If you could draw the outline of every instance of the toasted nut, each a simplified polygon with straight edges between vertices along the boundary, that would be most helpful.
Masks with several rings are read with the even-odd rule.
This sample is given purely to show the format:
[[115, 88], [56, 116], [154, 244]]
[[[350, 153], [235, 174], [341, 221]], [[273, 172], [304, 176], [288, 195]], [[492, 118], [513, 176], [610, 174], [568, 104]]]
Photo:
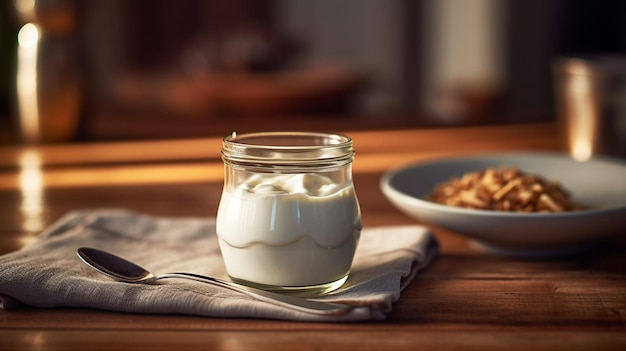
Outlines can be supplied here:
[[569, 199], [569, 194], [559, 183], [545, 180], [540, 176], [532, 174], [526, 174], [517, 168], [501, 167], [497, 169], [488, 168], [481, 172], [467, 172], [459, 178], [453, 178], [447, 182], [437, 185], [428, 198], [432, 201], [452, 206], [503, 211], [526, 212], [557, 212], [579, 210], [584, 208]]

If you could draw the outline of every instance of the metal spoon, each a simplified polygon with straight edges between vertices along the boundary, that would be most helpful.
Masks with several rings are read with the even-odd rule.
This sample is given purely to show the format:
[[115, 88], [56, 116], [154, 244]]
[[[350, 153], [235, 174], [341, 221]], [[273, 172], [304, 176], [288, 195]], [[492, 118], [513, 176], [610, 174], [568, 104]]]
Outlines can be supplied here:
[[82, 247], [78, 249], [77, 253], [80, 259], [89, 266], [99, 272], [115, 280], [128, 283], [142, 283], [151, 284], [161, 279], [172, 278], [188, 279], [227, 288], [245, 294], [262, 301], [304, 312], [322, 315], [340, 316], [350, 311], [351, 306], [343, 304], [315, 301], [254, 288], [210, 277], [189, 273], [167, 273], [156, 276], [138, 265], [113, 254], [98, 249]]

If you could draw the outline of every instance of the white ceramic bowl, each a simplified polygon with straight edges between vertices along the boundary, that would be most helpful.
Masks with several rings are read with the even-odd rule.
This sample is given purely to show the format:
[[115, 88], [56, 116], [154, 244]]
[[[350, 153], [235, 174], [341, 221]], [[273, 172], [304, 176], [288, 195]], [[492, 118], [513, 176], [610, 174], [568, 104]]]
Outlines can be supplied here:
[[[561, 153], [505, 153], [441, 159], [418, 163], [386, 172], [381, 179], [381, 189], [388, 199], [403, 212], [427, 224], [434, 224], [470, 238], [482, 248], [497, 253], [516, 256], [549, 256], [576, 252], [605, 237], [619, 234], [626, 235], [626, 160], [598, 157], [586, 162], [578, 162]], [[592, 208], [588, 210], [559, 213], [520, 213], [467, 209], [430, 202], [426, 198], [437, 184], [448, 181], [454, 176], [459, 177], [468, 172], [481, 171], [489, 167], [498, 167], [502, 165], [516, 167], [524, 172], [537, 174], [547, 179], [557, 181], [568, 190], [574, 201]]]

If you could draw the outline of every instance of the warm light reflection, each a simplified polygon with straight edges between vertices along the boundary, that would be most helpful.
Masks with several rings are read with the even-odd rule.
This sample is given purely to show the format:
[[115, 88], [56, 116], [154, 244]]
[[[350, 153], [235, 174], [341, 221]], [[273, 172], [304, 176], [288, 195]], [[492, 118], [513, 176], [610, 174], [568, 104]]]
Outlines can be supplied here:
[[16, 85], [20, 124], [22, 136], [24, 141], [30, 143], [34, 143], [39, 141], [39, 116], [37, 90], [37, 65], [38, 45], [40, 37], [40, 31], [39, 27], [31, 23], [27, 23], [18, 31], [17, 70], [17, 74]]
[[19, 184], [22, 197], [21, 209], [23, 220], [23, 228], [25, 231], [38, 232], [43, 229], [43, 179], [41, 167], [41, 159], [39, 153], [33, 150], [26, 150], [20, 156], [20, 167]]
[[572, 77], [570, 89], [573, 94], [576, 98], [571, 100], [567, 109], [568, 117], [568, 136], [570, 153], [572, 158], [579, 161], [588, 161], [593, 155], [596, 138], [596, 131], [598, 115], [599, 113], [596, 99], [593, 96], [593, 89], [591, 80], [587, 75], [579, 74]]
[[572, 158], [578, 161], [584, 162], [590, 159], [593, 153], [593, 149], [590, 141], [588, 137], [577, 136], [572, 140], [571, 153]]
[[28, 49], [36, 48], [37, 44], [39, 40], [39, 29], [36, 25], [31, 23], [27, 23], [19, 30], [18, 35], [18, 43], [21, 48]]

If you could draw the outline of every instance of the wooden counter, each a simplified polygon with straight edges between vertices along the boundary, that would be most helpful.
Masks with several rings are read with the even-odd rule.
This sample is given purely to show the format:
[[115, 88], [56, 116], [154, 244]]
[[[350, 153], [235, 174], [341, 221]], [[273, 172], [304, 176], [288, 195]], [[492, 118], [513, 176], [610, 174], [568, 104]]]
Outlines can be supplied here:
[[[0, 350], [227, 350], [367, 350], [371, 349], [400, 350], [621, 350], [626, 349], [626, 242], [622, 236], [597, 250], [574, 258], [549, 260], [523, 260], [494, 256], [475, 250], [463, 237], [450, 232], [434, 229], [442, 245], [442, 253], [404, 292], [386, 322], [326, 324], [244, 319], [219, 319], [174, 315], [141, 315], [82, 309], [23, 309], [0, 311]], [[9, 147], [0, 148], [0, 255], [17, 250], [34, 241], [41, 230], [65, 213], [73, 209], [116, 207], [165, 216], [215, 216], [222, 185], [222, 164], [219, 157], [221, 139], [201, 139], [56, 145], [35, 148]], [[557, 149], [556, 127], [548, 123], [524, 125], [383, 131], [340, 131], [352, 137], [357, 154], [354, 166], [354, 179], [362, 209], [364, 226], [372, 226], [416, 223], [397, 210], [385, 199], [378, 185], [381, 174], [390, 168], [418, 160], [483, 152]]]

